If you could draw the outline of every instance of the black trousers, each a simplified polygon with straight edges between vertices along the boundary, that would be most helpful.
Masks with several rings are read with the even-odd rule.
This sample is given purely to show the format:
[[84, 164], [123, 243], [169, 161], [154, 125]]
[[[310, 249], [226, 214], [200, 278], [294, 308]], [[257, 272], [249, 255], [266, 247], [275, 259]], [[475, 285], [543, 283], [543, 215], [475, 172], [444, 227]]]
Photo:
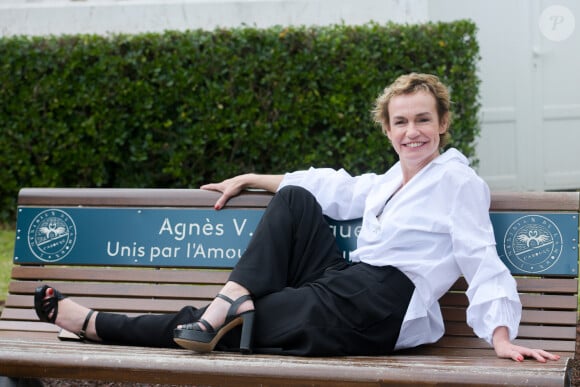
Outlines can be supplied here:
[[[383, 355], [391, 353], [396, 342], [414, 287], [411, 281], [397, 269], [391, 266], [377, 267], [361, 263], [349, 264], [343, 259], [330, 229], [315, 198], [306, 190], [296, 187], [285, 187], [274, 196], [241, 259], [233, 270], [229, 279], [246, 287], [253, 296], [256, 312], [254, 330], [254, 348], [255, 352], [316, 356], [343, 355]], [[197, 309], [189, 306], [174, 314], [160, 315], [147, 315], [131, 318], [118, 314], [98, 313], [96, 323], [97, 333], [105, 342], [132, 345], [174, 347], [173, 330], [177, 325], [198, 320], [206, 308]], [[220, 349], [234, 350], [239, 343], [239, 329], [226, 334], [220, 342]]]

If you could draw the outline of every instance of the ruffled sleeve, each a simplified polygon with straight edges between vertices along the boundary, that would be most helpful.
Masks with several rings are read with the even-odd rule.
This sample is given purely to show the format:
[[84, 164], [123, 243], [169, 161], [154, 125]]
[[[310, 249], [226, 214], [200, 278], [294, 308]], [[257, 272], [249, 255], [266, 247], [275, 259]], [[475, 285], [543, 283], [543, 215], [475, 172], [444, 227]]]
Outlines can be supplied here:
[[457, 264], [468, 283], [468, 288], [466, 294], [469, 300], [469, 306], [467, 310], [467, 322], [477, 336], [484, 339], [491, 345], [493, 332], [498, 326], [506, 326], [509, 331], [510, 339], [514, 340], [517, 335], [522, 309], [515, 281], [506, 266], [502, 263], [497, 254], [494, 235], [488, 211], [490, 200], [489, 190], [486, 184], [479, 178], [475, 176], [463, 182], [455, 199], [452, 214], [452, 240], [455, 259]]

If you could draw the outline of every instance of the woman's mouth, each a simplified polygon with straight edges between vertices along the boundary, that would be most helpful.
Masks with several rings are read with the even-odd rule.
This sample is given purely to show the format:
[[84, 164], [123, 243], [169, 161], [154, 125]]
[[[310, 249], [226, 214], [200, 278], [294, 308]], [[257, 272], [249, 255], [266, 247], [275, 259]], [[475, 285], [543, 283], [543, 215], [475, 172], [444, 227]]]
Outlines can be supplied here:
[[412, 143], [403, 144], [403, 146], [411, 148], [416, 148], [421, 146], [425, 144], [425, 142], [410, 142]]

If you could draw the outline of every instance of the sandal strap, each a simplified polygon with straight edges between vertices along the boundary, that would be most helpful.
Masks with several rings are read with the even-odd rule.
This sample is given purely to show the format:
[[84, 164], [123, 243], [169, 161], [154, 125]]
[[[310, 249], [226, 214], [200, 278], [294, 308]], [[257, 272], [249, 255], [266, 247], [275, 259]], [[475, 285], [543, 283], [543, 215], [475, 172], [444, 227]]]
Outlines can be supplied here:
[[197, 323], [204, 325], [205, 329], [206, 327], [206, 332], [213, 333], [214, 331], [214, 329], [208, 321], [204, 319], [199, 319]]
[[181, 328], [181, 329], [186, 330], [197, 330], [201, 331], [201, 330], [198, 325], [203, 325], [206, 329], [207, 332], [214, 332], [214, 328], [205, 319], [198, 319], [200, 320], [191, 323], [183, 324]]
[[252, 299], [250, 294], [248, 294], [241, 296], [237, 299], [233, 300], [229, 297], [223, 294], [219, 293], [215, 297], [218, 298], [222, 299], [233, 305], [229, 308], [231, 309], [235, 306], [239, 306], [238, 307], [244, 302]]
[[95, 311], [94, 310], [90, 310], [87, 315], [84, 321], [82, 328], [78, 334], [79, 338], [82, 340], [86, 340], [86, 330], [88, 326], [91, 316], [93, 315]]
[[234, 301], [231, 302], [231, 305], [227, 312], [226, 317], [226, 321], [238, 315], [237, 311], [241, 305], [242, 304], [247, 301], [252, 299], [251, 295], [247, 294], [242, 296], [241, 296]]
[[[231, 304], [227, 312], [226, 317], [226, 324], [228, 320], [237, 315], [236, 311], [242, 303], [248, 300], [251, 300], [251, 296], [248, 294], [240, 297], [234, 301], [231, 298], [220, 293], [217, 293], [216, 297], [224, 300]], [[192, 323], [184, 324], [181, 329], [188, 330], [202, 330], [197, 327], [202, 324], [205, 328], [205, 332], [210, 333], [215, 333], [216, 329], [206, 320], [201, 318], [197, 321]], [[218, 330], [224, 325], [222, 324]]]
[[220, 293], [219, 292], [216, 296], [216, 298], [219, 298], [224, 300], [231, 304], [235, 303], [234, 302], [234, 300], [233, 300], [227, 296]]

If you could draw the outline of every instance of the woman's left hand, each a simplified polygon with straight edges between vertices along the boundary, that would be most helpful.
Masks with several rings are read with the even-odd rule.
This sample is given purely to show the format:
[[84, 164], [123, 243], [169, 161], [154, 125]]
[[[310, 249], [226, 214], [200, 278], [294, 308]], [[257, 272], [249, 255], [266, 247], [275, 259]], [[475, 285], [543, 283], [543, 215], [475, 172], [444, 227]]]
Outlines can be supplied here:
[[510, 358], [515, 361], [521, 362], [527, 357], [536, 359], [538, 361], [544, 363], [548, 360], [559, 360], [561, 356], [553, 354], [541, 349], [533, 349], [513, 344], [509, 340], [509, 336], [507, 326], [497, 327], [493, 334], [493, 343], [494, 349], [498, 357], [503, 358]]

